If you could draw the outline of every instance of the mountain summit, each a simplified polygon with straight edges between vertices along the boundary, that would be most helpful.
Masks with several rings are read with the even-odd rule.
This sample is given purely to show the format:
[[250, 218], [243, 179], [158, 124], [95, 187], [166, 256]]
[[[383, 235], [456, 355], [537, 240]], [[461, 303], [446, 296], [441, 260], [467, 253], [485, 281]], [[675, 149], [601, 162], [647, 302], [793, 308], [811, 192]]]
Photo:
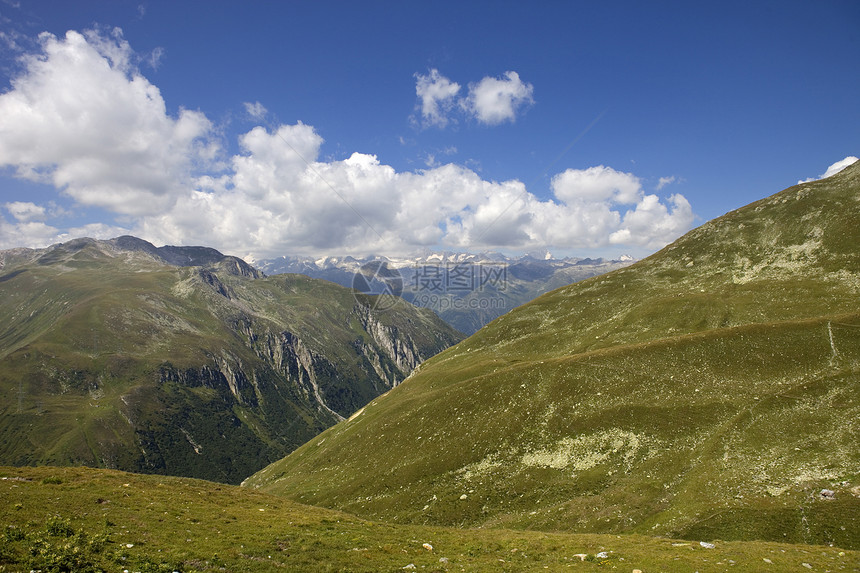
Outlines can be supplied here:
[[400, 522], [595, 532], [634, 532], [699, 539], [764, 539], [860, 548], [860, 308], [860, 162], [827, 179], [797, 185], [703, 225], [652, 256], [625, 268], [553, 291], [501, 317], [465, 341], [424, 363], [409, 380], [286, 457], [247, 479], [245, 485], [369, 517]]

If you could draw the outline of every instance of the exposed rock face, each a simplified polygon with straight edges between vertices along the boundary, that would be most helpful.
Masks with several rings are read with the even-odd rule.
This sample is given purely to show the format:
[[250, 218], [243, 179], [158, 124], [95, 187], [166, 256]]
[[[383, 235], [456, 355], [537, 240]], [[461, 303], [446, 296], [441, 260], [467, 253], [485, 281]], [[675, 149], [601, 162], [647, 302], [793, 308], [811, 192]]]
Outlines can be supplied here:
[[230, 289], [223, 284], [214, 273], [204, 268], [200, 268], [198, 272], [199, 278], [210, 286], [219, 294], [228, 299], [234, 298], [231, 294]]
[[358, 316], [361, 324], [364, 329], [381, 348], [386, 356], [397, 366], [401, 379], [391, 379], [391, 387], [395, 386], [425, 358], [420, 355], [411, 338], [407, 336], [403, 336], [396, 326], [385, 326], [377, 320], [368, 307], [357, 305], [352, 309]]
[[340, 420], [344, 417], [336, 412], [326, 403], [325, 398], [321, 393], [317, 373], [323, 376], [328, 372], [337, 372], [333, 365], [322, 356], [312, 353], [298, 336], [288, 331], [284, 331], [275, 335], [268, 333], [266, 339], [270, 353], [260, 355], [269, 361], [276, 370], [301, 391], [308, 401], [331, 413]]
[[[435, 348], [419, 344], [408, 331], [392, 324], [387, 325], [367, 306], [355, 303], [346, 319], [347, 323], [356, 322], [365, 334], [356, 338], [347, 350], [351, 361], [357, 365], [355, 371], [344, 370], [343, 365], [306, 342], [300, 334], [287, 330], [273, 330], [270, 325], [244, 314], [235, 320], [234, 327], [247, 349], [252, 351], [258, 360], [250, 361], [226, 351], [211, 355], [208, 363], [199, 367], [180, 369], [168, 363], [162, 365], [159, 371], [159, 384], [163, 386], [171, 383], [188, 389], [205, 388], [212, 390], [226, 409], [248, 409], [263, 417], [263, 424], [271, 423], [265, 413], [278, 409], [286, 396], [297, 397], [322, 424], [327, 425], [343, 420], [371, 399], [398, 385], [424, 360], [434, 353]], [[175, 440], [184, 447], [190, 446], [196, 456], [213, 447], [179, 419], [170, 431], [177, 432]], [[229, 300], [237, 296], [212, 273], [201, 268], [198, 274], [213, 292]], [[157, 466], [161, 458], [152, 455], [164, 447], [152, 442], [148, 447], [141, 447], [149, 464]], [[132, 410], [123, 413], [126, 418], [140, 418], [141, 414]], [[223, 424], [242, 424], [238, 418], [231, 416]]]
[[[286, 330], [274, 332], [266, 328], [259, 332], [253, 319], [246, 316], [237, 322], [237, 329], [245, 336], [247, 345], [265, 364], [318, 408], [342, 419], [364, 404], [347, 405], [332, 395], [344, 389], [338, 389], [345, 377], [336, 364], [323, 353], [310, 348], [299, 334]], [[346, 321], [354, 317], [366, 335], [357, 337], [350, 346], [354, 361], [360, 365], [360, 378], [378, 394], [393, 388], [406, 378], [420, 363], [434, 353], [434, 348], [422, 355], [418, 344], [408, 332], [393, 325], [384, 325], [370, 308], [356, 303]], [[237, 401], [246, 400], [240, 389], [256, 378], [252, 373], [242, 373], [242, 366], [234, 361], [221, 358], [216, 360], [218, 367]], [[213, 288], [220, 293], [222, 287], [210, 283]], [[256, 388], [256, 397], [262, 396], [260, 389]]]

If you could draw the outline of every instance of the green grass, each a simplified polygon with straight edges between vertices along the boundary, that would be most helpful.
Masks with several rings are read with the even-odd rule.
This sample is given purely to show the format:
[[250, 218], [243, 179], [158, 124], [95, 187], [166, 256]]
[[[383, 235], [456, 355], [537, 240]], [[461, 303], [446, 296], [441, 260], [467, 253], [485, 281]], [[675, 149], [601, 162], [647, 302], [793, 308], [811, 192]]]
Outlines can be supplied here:
[[[856, 304], [860, 295], [860, 163], [832, 178], [791, 188], [704, 225], [653, 256], [634, 265], [554, 291], [498, 319], [473, 336], [428, 361], [406, 383], [370, 403], [358, 416], [334, 427], [247, 480], [245, 485], [308, 503], [349, 511], [367, 518], [411, 523], [694, 537], [704, 532], [723, 539], [757, 539], [860, 547], [860, 315]], [[835, 499], [820, 499], [822, 488], [836, 491]]]
[[37, 468], [0, 468], [0, 572], [29, 571], [139, 571], [143, 572], [248, 571], [399, 571], [413, 563], [417, 571], [576, 571], [631, 570], [687, 572], [734, 571], [807, 571], [806, 564], [819, 571], [858, 571], [860, 554], [837, 547], [757, 542], [728, 542], [704, 538], [715, 547], [707, 549], [697, 542], [637, 535], [599, 535], [398, 525], [361, 519], [342, 513], [303, 505], [247, 489], [191, 479], [138, 475], [106, 470], [43, 467]]
[[[844, 529], [816, 521], [824, 511], [806, 517], [809, 531], [798, 529], [800, 517], [783, 530], [768, 530], [766, 538], [860, 546], [860, 502], [850, 489], [856, 485], [857, 438], [860, 403], [857, 366], [860, 361], [860, 317], [855, 317], [838, 333], [844, 365], [832, 365], [820, 345], [826, 345], [826, 323], [804, 323], [732, 330], [717, 336], [704, 334], [543, 362], [510, 365], [486, 376], [451, 382], [437, 375], [427, 385], [411, 382], [375, 401], [350, 422], [338, 426], [247, 481], [246, 485], [284, 494], [304, 502], [340, 508], [376, 519], [396, 518], [408, 522], [618, 532], [680, 534], [716, 513], [745, 508], [776, 516], [770, 505], [794, 507], [808, 498], [811, 506], [825, 506]], [[714, 529], [723, 538], [742, 538], [729, 519]], [[837, 500], [812, 500], [821, 488], [837, 488]], [[772, 345], [797, 347], [792, 356], [769, 356]], [[852, 487], [833, 485], [847, 480]]]

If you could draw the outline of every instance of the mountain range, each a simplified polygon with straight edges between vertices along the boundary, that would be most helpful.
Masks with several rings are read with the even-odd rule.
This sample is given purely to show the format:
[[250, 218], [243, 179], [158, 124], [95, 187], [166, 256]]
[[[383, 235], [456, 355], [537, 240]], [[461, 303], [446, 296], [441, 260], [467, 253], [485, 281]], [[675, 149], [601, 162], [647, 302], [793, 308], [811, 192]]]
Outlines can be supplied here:
[[343, 510], [366, 518], [399, 523], [681, 537], [687, 539], [752, 539], [860, 548], [860, 205], [860, 162], [833, 176], [792, 187], [706, 223], [655, 254], [632, 265], [552, 291], [500, 317], [464, 341], [423, 363], [409, 379], [284, 458], [250, 477], [243, 485], [305, 503]]
[[421, 362], [463, 337], [432, 313], [389, 297], [365, 296], [329, 282], [298, 275], [266, 276], [240, 259], [203, 247], [156, 247], [132, 236], [105, 241], [78, 239], [43, 249], [14, 249], [0, 253], [0, 464], [80, 465], [196, 477], [235, 483], [285, 454], [402, 381]]
[[381, 256], [356, 257], [348, 256], [305, 257], [291, 256], [255, 261], [254, 265], [269, 274], [284, 273], [297, 273], [326, 280], [367, 293], [381, 293], [394, 294], [417, 306], [430, 309], [459, 331], [471, 335], [496, 318], [548, 291], [631, 264], [635, 260], [627, 255], [614, 260], [567, 257], [562, 259], [553, 258], [549, 252], [510, 257], [496, 252], [474, 254], [450, 252], [428, 253], [409, 257], [394, 258]]

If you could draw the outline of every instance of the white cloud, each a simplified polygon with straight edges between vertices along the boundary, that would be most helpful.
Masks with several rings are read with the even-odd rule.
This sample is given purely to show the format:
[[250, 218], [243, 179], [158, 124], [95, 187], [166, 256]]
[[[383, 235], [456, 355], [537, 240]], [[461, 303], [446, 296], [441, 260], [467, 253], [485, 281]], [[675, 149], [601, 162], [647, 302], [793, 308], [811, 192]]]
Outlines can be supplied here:
[[244, 105], [246, 112], [251, 118], [256, 120], [260, 120], [264, 119], [268, 111], [259, 101], [253, 103], [245, 102]]
[[133, 53], [117, 29], [108, 36], [91, 30], [84, 35], [70, 30], [62, 40], [47, 33], [40, 35], [41, 53], [24, 58], [24, 73], [12, 81], [12, 89], [0, 96], [0, 166], [12, 166], [20, 178], [50, 183], [81, 204], [102, 207], [118, 213], [137, 216], [160, 212], [172, 207], [179, 196], [187, 192], [195, 167], [205, 165], [217, 153], [218, 143], [210, 139], [211, 123], [202, 113], [182, 109], [176, 118], [167, 115], [165, 104], [158, 89], [132, 67]]
[[509, 121], [513, 122], [521, 109], [534, 102], [532, 84], [523, 82], [516, 71], [507, 71], [502, 78], [486, 77], [476, 83], [469, 84], [467, 97], [457, 98], [462, 86], [440, 74], [437, 69], [432, 69], [428, 75], [416, 74], [416, 93], [420, 101], [416, 107], [420, 110], [422, 127], [433, 126], [443, 128], [455, 120], [454, 112], [462, 112], [467, 117], [487, 125], [495, 125]]
[[20, 223], [27, 223], [27, 222], [44, 220], [46, 216], [46, 208], [35, 204], [31, 202], [23, 202], [18, 201], [6, 203], [3, 207]]
[[[398, 172], [372, 155], [355, 153], [343, 161], [320, 161], [319, 154], [322, 138], [308, 125], [281, 126], [273, 133], [258, 126], [241, 137], [242, 154], [233, 157], [229, 174], [198, 179], [199, 188], [178, 197], [170, 209], [132, 219], [131, 227], [115, 234], [132, 233], [159, 244], [203, 244], [259, 259], [293, 253], [403, 254], [426, 248], [530, 250], [536, 248], [596, 248], [619, 244], [657, 248], [676, 238], [690, 227], [694, 218], [688, 202], [678, 194], [663, 202], [655, 195], [644, 195], [634, 174], [619, 172], [604, 166], [566, 171], [552, 178], [557, 200], [540, 200], [519, 181], [491, 182], [466, 167], [448, 164], [414, 172]], [[0, 228], [0, 243], [8, 247], [30, 234], [30, 242], [53, 243], [63, 233], [36, 220], [43, 212], [36, 204], [8, 204], [6, 208], [19, 222]], [[89, 235], [111, 236], [104, 228], [81, 230]]]
[[260, 258], [292, 253], [406, 253], [429, 247], [520, 250], [548, 247], [565, 249], [623, 244], [650, 248], [659, 247], [676, 238], [690, 227], [694, 218], [688, 202], [679, 194], [662, 201], [655, 195], [644, 195], [638, 177], [602, 166], [581, 170], [568, 170], [552, 179], [557, 201], [542, 200], [529, 192], [521, 181], [490, 182], [466, 167], [448, 164], [414, 172], [398, 172], [372, 155], [357, 153], [342, 161], [319, 160], [322, 138], [308, 125], [280, 126], [274, 134], [258, 126], [240, 138], [243, 153], [234, 157], [229, 182], [212, 178], [211, 185], [180, 199], [173, 210], [141, 220], [140, 234], [155, 242], [208, 244]]
[[822, 179], [829, 177], [839, 172], [849, 166], [858, 161], [858, 158], [853, 156], [848, 156], [842, 160], [835, 163], [829, 166], [825, 173], [821, 177]]
[[[658, 248], [691, 227], [693, 216], [688, 202], [679, 194], [665, 200], [644, 193], [638, 177], [602, 165], [581, 170], [569, 169], [552, 178], [553, 200], [540, 200], [519, 181], [486, 181], [473, 168], [437, 162], [440, 156], [456, 153], [455, 147], [436, 151], [428, 169], [401, 173], [371, 154], [355, 153], [343, 160], [321, 159], [322, 138], [312, 126], [300, 123], [269, 129], [257, 126], [238, 137], [240, 153], [218, 162], [223, 153], [204, 114], [183, 110], [175, 117], [169, 116], [159, 90], [134, 69], [135, 55], [117, 31], [111, 35], [69, 32], [63, 39], [42, 35], [41, 53], [27, 58], [23, 72], [0, 98], [0, 165], [10, 168], [18, 177], [49, 183], [80, 206], [95, 206], [115, 215], [118, 220], [64, 230], [51, 224], [61, 213], [53, 206], [24, 201], [10, 201], [3, 206], [12, 223], [0, 216], [0, 246], [40, 246], [82, 234], [102, 238], [130, 233], [160, 244], [200, 244], [259, 259], [293, 253], [405, 253], [428, 247], [523, 250], [547, 247], [565, 249], [623, 244]], [[513, 120], [517, 110], [531, 100], [531, 88], [511, 72], [505, 79], [479, 82], [470, 89], [470, 109], [485, 123]], [[422, 118], [439, 123], [460, 87], [433, 71], [421, 81]], [[266, 109], [259, 102], [244, 104], [250, 116], [262, 116]]]
[[147, 66], [148, 66], [154, 70], [157, 70], [160, 66], [165, 53], [164, 48], [160, 47], [156, 47], [144, 60]]
[[25, 207], [19, 204], [10, 209], [7, 203], [6, 208], [16, 218], [16, 222], [10, 223], [0, 216], [0, 250], [25, 246], [33, 248], [41, 248], [80, 237], [90, 237], [98, 239], [107, 239], [131, 233], [129, 229], [119, 226], [102, 223], [93, 223], [65, 229], [61, 229], [40, 220], [45, 213], [44, 208], [33, 204]]
[[441, 162], [437, 160], [437, 156], [441, 155], [444, 156], [449, 156], [457, 154], [457, 148], [454, 146], [447, 146], [449, 147], [442, 148], [432, 152], [427, 152], [424, 158], [424, 163], [427, 168], [434, 168], [440, 166]]
[[41, 248], [59, 242], [60, 230], [41, 221], [20, 222], [12, 224], [0, 217], [0, 249], [9, 249], [24, 246], [34, 248]]
[[[552, 187], [555, 195], [567, 208], [561, 211], [568, 223], [567, 240], [580, 246], [597, 247], [608, 244], [622, 244], [652, 248], [660, 247], [670, 242], [691, 228], [695, 217], [687, 200], [679, 193], [668, 198], [670, 209], [655, 194], [644, 195], [640, 179], [631, 173], [620, 172], [601, 165], [582, 170], [570, 169], [552, 178]], [[552, 232], [556, 233], [565, 228], [560, 220]]]
[[437, 69], [431, 69], [429, 75], [415, 74], [416, 82], [416, 94], [420, 101], [420, 109], [423, 125], [427, 127], [431, 126], [444, 127], [450, 122], [447, 113], [453, 106], [456, 96], [460, 89], [460, 85], [441, 75]]
[[653, 248], [659, 248], [670, 242], [688, 230], [692, 225], [694, 217], [690, 204], [683, 195], [677, 194], [673, 195], [668, 198], [671, 209], [661, 202], [656, 195], [650, 194], [642, 197], [634, 209], [626, 212], [621, 223], [620, 228], [609, 236], [609, 243], [614, 244], [632, 245]]
[[89, 223], [84, 225], [70, 228], [65, 230], [58, 238], [59, 241], [67, 241], [74, 238], [83, 237], [88, 237], [96, 239], [108, 239], [129, 234], [130, 230], [125, 227], [103, 223]]
[[616, 203], [631, 204], [636, 202], [641, 193], [641, 181], [631, 173], [623, 173], [601, 165], [583, 170], [570, 169], [554, 177], [552, 181], [553, 191], [556, 197], [568, 203], [579, 200], [586, 201], [605, 201], [609, 200]]
[[490, 125], [494, 125], [515, 120], [517, 111], [525, 105], [533, 103], [533, 85], [522, 81], [517, 73], [513, 71], [507, 71], [502, 78], [486, 77], [476, 84], [470, 84], [468, 97], [462, 102], [462, 106], [480, 122]]
[[656, 189], [658, 191], [662, 189], [666, 186], [674, 183], [679, 180], [674, 176], [670, 176], [668, 177], [660, 177]]
[[847, 157], [829, 166], [823, 174], [816, 178], [808, 178], [804, 180], [799, 180], [798, 184], [806, 183], [826, 178], [834, 175], [849, 166], [858, 161], [858, 158], [853, 156], [847, 156]]
[[[5, 46], [9, 53], [20, 53], [24, 51], [23, 44], [27, 44], [28, 38], [19, 32], [11, 29], [6, 30], [0, 30], [0, 42]], [[0, 24], [7, 24], [9, 19], [3, 19], [0, 15]]]

